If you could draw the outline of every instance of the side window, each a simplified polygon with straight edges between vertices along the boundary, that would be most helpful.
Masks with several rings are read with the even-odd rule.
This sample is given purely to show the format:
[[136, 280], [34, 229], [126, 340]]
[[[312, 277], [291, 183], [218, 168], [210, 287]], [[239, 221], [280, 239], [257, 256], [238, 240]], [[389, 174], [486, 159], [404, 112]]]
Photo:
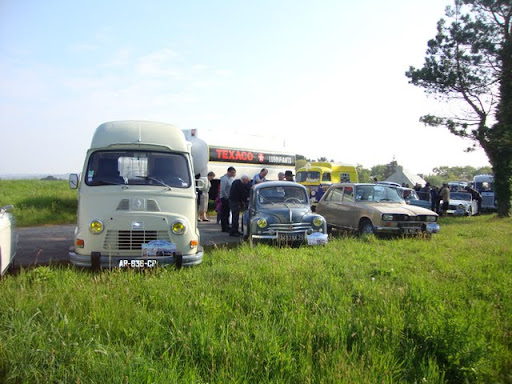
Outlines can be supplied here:
[[331, 196], [332, 196], [331, 201], [334, 202], [341, 203], [343, 194], [342, 188], [333, 188]]
[[351, 187], [345, 187], [344, 189], [343, 202], [347, 203], [354, 202], [354, 192], [353, 187], [349, 186]]
[[323, 173], [322, 176], [322, 181], [331, 181], [331, 174], [326, 172], [327, 173]]

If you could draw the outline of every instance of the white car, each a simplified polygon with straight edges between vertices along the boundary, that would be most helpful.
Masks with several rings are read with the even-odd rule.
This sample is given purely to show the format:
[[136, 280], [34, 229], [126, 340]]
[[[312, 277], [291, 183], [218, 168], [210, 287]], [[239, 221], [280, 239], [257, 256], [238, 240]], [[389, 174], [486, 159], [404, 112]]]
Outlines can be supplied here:
[[15, 232], [15, 221], [12, 215], [8, 211], [12, 210], [13, 206], [12, 205], [8, 205], [0, 208], [0, 276], [3, 276], [8, 269], [13, 263], [16, 251], [17, 238]]
[[477, 201], [473, 199], [471, 194], [466, 192], [450, 192], [450, 199], [449, 206], [447, 212], [449, 214], [457, 215], [462, 216], [470, 216], [478, 214], [478, 205]]

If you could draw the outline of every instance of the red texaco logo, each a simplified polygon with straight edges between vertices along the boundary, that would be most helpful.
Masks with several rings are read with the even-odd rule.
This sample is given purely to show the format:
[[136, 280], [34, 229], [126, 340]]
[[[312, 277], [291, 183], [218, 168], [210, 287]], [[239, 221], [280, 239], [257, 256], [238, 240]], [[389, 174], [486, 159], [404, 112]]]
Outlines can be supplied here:
[[259, 162], [263, 162], [265, 159], [264, 155], [261, 153], [259, 153], [258, 156], [258, 160]]

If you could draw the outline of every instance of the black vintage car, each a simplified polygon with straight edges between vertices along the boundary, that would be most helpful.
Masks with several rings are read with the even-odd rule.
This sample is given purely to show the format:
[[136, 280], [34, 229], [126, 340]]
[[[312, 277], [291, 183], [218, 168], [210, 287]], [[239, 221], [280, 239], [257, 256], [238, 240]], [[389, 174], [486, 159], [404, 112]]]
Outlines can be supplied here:
[[298, 183], [287, 181], [272, 181], [258, 184], [252, 187], [249, 200], [249, 206], [243, 217], [244, 236], [252, 245], [256, 242], [295, 244], [305, 243], [310, 245], [327, 243], [327, 228], [325, 219], [320, 215], [312, 213], [306, 188]]

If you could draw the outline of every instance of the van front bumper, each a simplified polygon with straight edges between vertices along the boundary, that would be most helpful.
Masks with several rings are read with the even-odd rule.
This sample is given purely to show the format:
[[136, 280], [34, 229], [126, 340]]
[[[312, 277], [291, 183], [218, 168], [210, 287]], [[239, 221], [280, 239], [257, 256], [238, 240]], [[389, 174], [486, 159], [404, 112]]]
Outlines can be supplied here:
[[115, 256], [103, 255], [99, 252], [94, 252], [90, 255], [85, 255], [77, 254], [72, 247], [69, 252], [70, 262], [77, 267], [90, 268], [142, 268], [165, 267], [171, 265], [178, 267], [176, 268], [194, 266], [201, 263], [204, 255], [204, 251], [203, 247], [199, 246], [198, 251], [194, 254], [183, 255], [177, 252], [170, 256], [144, 257], [140, 256]]

